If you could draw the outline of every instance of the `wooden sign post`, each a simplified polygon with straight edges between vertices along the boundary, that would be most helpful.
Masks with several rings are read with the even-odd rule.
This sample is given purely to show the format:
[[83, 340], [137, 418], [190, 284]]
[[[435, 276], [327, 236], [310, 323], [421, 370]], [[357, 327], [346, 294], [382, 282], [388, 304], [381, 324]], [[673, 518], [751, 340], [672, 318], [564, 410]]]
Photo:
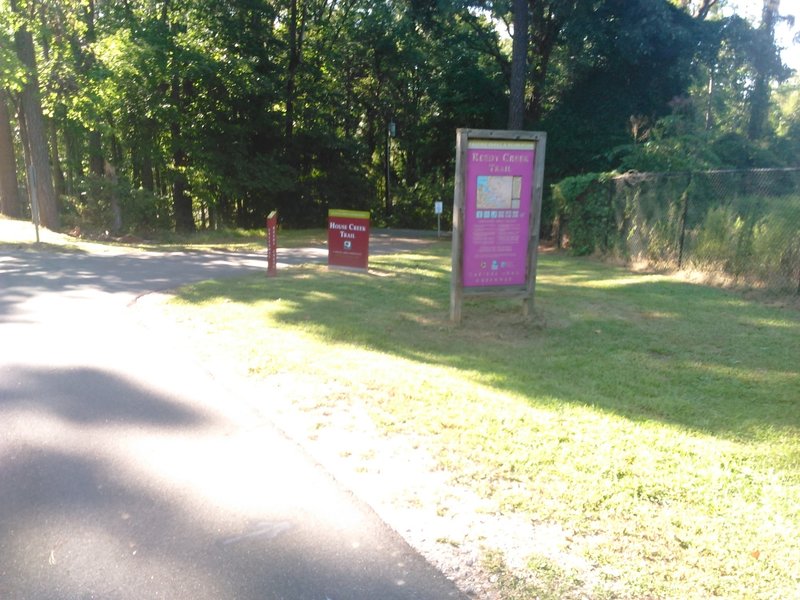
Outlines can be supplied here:
[[455, 189], [454, 196], [451, 290], [451, 321], [461, 322], [464, 296], [521, 298], [523, 314], [527, 315], [534, 296], [539, 237], [546, 137], [545, 132], [460, 129], [457, 132]]
[[267, 276], [277, 276], [277, 211], [273, 211], [268, 215], [266, 224], [267, 238], [267, 249], [268, 267]]

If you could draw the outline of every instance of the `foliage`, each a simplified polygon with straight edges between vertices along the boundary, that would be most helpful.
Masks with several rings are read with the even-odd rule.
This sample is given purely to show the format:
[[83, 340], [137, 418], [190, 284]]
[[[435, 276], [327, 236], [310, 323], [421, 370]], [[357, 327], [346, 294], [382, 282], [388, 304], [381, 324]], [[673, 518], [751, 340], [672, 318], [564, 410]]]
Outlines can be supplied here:
[[[287, 225], [320, 226], [329, 207], [369, 208], [379, 223], [432, 227], [429, 205], [434, 197], [448, 201], [453, 175], [454, 130], [459, 127], [500, 128], [506, 124], [511, 45], [497, 26], [510, 18], [511, 3], [338, 0], [188, 0], [179, 3], [136, 0], [123, 3], [58, 0], [42, 3], [0, 1], [0, 85], [16, 94], [25, 76], [13, 49], [14, 29], [24, 24], [35, 37], [44, 108], [52, 130], [48, 132], [53, 176], [69, 219], [87, 219], [85, 226], [101, 226], [96, 209], [107, 201], [80, 197], [107, 189], [90, 178], [118, 177], [123, 205], [133, 190], [144, 190], [134, 210], [123, 210], [124, 228], [257, 226], [276, 207]], [[753, 105], [764, 106], [763, 80], [780, 81], [786, 74], [775, 60], [774, 41], [741, 18], [690, 14], [687, 3], [606, 0], [590, 3], [550, 0], [531, 4], [525, 127], [549, 132], [547, 177], [553, 181], [591, 171], [704, 168], [716, 165], [718, 150], [725, 165], [787, 164], [797, 159], [798, 131], [791, 109], [773, 115], [772, 132], [748, 143], [745, 160], [734, 136], [747, 136]], [[396, 122], [397, 135], [386, 148], [388, 122]], [[386, 205], [385, 175], [389, 162], [390, 204]], [[777, 103], [790, 107], [779, 93]]]
[[0, 80], [7, 89], [17, 92], [21, 90], [26, 78], [24, 68], [21, 64], [15, 52], [12, 51], [13, 44], [11, 36], [4, 31], [0, 30]]
[[143, 188], [133, 190], [124, 189], [120, 200], [123, 224], [128, 224], [126, 228], [129, 233], [142, 234], [149, 234], [155, 231], [168, 230], [171, 222], [171, 207], [165, 199]]
[[568, 246], [575, 255], [586, 255], [597, 251], [607, 251], [610, 246], [610, 235], [613, 222], [612, 204], [609, 200], [609, 190], [608, 183], [613, 174], [609, 173], [592, 173], [563, 179], [552, 187], [553, 201], [555, 206], [559, 241], [566, 236], [568, 240]]
[[654, 132], [651, 139], [640, 144], [630, 145], [616, 150], [616, 155], [620, 156], [619, 163], [619, 170], [624, 171], [657, 172], [669, 172], [719, 168], [721, 161], [714, 151], [714, 147], [708, 144], [707, 140], [700, 136], [690, 135], [661, 135]]
[[390, 227], [412, 229], [430, 229], [435, 227], [437, 220], [434, 210], [436, 201], [443, 202], [443, 212], [441, 220], [444, 227], [448, 227], [452, 220], [452, 210], [447, 201], [453, 197], [453, 183], [451, 178], [446, 179], [439, 173], [431, 173], [418, 181], [413, 187], [401, 189], [395, 201], [392, 214], [386, 218], [385, 224]]
[[658, 267], [681, 267], [689, 264], [695, 269], [715, 274], [731, 282], [783, 292], [800, 290], [800, 252], [796, 233], [800, 220], [800, 171], [793, 169], [762, 169], [747, 171], [724, 170], [665, 173], [590, 174], [565, 179], [552, 187], [555, 208], [554, 228], [557, 239], [578, 255], [600, 252], [626, 260], [643, 261]]
[[793, 131], [795, 135], [800, 127], [800, 74], [795, 74], [795, 77], [787, 84], [782, 86], [777, 90], [775, 95], [776, 105], [773, 115], [774, 125], [776, 131], [779, 136], [786, 136], [791, 135]]
[[697, 45], [689, 41], [701, 39], [697, 23], [683, 12], [668, 4], [638, 1], [634, 2], [604, 2], [579, 12], [564, 30], [565, 70], [564, 75], [569, 83], [564, 89], [558, 101], [544, 118], [542, 126], [554, 138], [550, 148], [555, 154], [558, 162], [549, 161], [557, 176], [616, 168], [606, 160], [608, 149], [623, 145], [629, 138], [628, 130], [631, 117], [643, 115], [653, 121], [670, 113], [670, 100], [684, 94], [691, 80]]
[[746, 198], [738, 200], [737, 205], [715, 206], [709, 210], [703, 222], [696, 229], [690, 249], [693, 264], [702, 270], [717, 269], [740, 280], [758, 283], [781, 280], [790, 292], [800, 290], [800, 244], [796, 235], [800, 212], [800, 199], [795, 196], [771, 198], [766, 202], [761, 198]]
[[728, 207], [718, 206], [709, 210], [708, 214], [697, 235], [694, 247], [697, 254], [704, 257], [704, 263], [710, 267], [718, 266], [727, 271], [735, 272], [740, 271], [741, 262], [750, 254], [751, 247], [750, 236], [752, 229], [741, 216]]
[[718, 137], [711, 145], [711, 149], [718, 158], [721, 167], [737, 169], [764, 168], [783, 166], [782, 161], [770, 149], [759, 143], [751, 141], [741, 134], [733, 132], [729, 132]]

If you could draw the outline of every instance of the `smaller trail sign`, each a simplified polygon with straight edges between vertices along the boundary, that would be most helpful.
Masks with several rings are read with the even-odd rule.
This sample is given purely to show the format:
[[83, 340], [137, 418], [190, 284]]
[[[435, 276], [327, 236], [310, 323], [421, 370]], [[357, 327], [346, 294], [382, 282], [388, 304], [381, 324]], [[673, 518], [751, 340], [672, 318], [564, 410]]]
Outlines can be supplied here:
[[522, 298], [523, 313], [527, 315], [534, 293], [539, 236], [546, 133], [540, 132], [459, 129], [457, 133], [456, 179], [454, 197], [451, 296], [451, 321], [460, 322], [463, 296], [504, 296]]
[[328, 267], [342, 267], [367, 270], [369, 257], [370, 212], [366, 211], [343, 210], [331, 209], [328, 214]]
[[277, 224], [278, 220], [277, 215], [277, 211], [273, 211], [268, 215], [266, 223], [268, 259], [268, 268], [267, 275], [271, 277], [277, 275]]

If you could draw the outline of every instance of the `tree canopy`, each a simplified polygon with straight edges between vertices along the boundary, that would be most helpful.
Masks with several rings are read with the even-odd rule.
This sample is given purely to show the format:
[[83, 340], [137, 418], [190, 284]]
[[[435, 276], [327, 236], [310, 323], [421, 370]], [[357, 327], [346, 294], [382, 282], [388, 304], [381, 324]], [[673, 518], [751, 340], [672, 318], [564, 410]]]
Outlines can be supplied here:
[[16, 190], [36, 189], [44, 225], [132, 231], [262, 225], [268, 211], [278, 209], [286, 225], [322, 225], [328, 207], [370, 209], [378, 223], [423, 227], [433, 220], [433, 201], [451, 198], [456, 127], [542, 129], [549, 134], [548, 176], [552, 179], [600, 169], [671, 169], [702, 166], [772, 166], [797, 162], [799, 117], [786, 109], [791, 95], [773, 93], [774, 85], [790, 78], [774, 42], [774, 24], [784, 16], [777, 1], [766, 0], [760, 23], [721, 13], [722, 1], [612, 0], [472, 0], [125, 0], [0, 0], [0, 211], [17, 216], [30, 204]]

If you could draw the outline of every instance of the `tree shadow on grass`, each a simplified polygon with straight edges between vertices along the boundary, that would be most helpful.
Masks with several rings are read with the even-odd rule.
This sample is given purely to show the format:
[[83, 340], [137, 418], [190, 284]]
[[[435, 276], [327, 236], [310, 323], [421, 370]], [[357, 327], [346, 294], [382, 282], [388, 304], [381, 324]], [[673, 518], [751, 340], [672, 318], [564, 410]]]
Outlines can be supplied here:
[[[526, 321], [519, 314], [519, 308], [506, 301], [469, 302], [464, 309], [464, 324], [457, 328], [448, 323], [449, 282], [442, 272], [441, 258], [400, 258], [401, 270], [385, 278], [351, 273], [333, 274], [318, 270], [268, 281], [243, 280], [231, 288], [211, 284], [189, 291], [182, 297], [189, 302], [219, 296], [244, 303], [282, 299], [278, 319], [291, 326], [315, 323], [329, 340], [355, 344], [422, 363], [444, 365], [462, 370], [468, 377], [502, 391], [514, 392], [537, 403], [551, 399], [600, 408], [637, 421], [655, 420], [725, 437], [746, 438], [757, 435], [759, 427], [800, 430], [800, 373], [796, 357], [800, 356], [800, 314], [760, 305], [730, 292], [671, 280], [663, 277], [635, 275], [623, 269], [560, 257], [543, 261], [536, 295], [537, 317]], [[403, 265], [417, 264], [416, 272]]]

